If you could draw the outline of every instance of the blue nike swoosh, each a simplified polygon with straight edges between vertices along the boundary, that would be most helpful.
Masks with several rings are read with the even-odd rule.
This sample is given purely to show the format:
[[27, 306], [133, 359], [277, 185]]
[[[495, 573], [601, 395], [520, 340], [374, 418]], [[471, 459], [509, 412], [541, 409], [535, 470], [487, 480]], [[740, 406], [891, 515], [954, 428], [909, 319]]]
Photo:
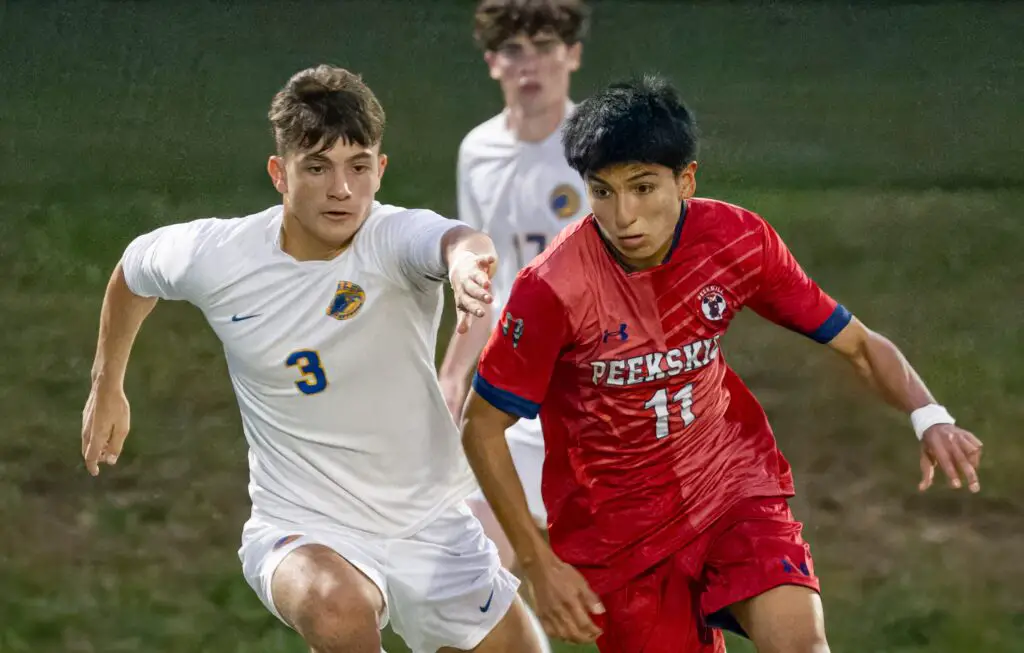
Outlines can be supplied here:
[[236, 314], [231, 317], [232, 322], [238, 322], [250, 319], [257, 317], [262, 314], [255, 314], [240, 316]]
[[494, 590], [492, 589], [487, 602], [483, 606], [479, 608], [482, 613], [486, 613], [489, 609], [494, 595]]

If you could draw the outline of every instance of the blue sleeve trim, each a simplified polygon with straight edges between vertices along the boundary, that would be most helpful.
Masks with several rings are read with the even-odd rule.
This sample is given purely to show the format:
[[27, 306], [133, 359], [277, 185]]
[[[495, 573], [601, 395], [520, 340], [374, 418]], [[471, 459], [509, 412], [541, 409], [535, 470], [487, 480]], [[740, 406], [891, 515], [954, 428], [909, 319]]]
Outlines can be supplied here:
[[821, 344], [827, 344], [847, 326], [852, 319], [852, 315], [842, 304], [838, 304], [827, 320], [814, 331], [807, 335], [812, 339]]
[[472, 384], [473, 389], [482, 397], [498, 409], [521, 418], [530, 419], [537, 417], [540, 408], [540, 404], [524, 399], [513, 393], [499, 388], [493, 385], [477, 373], [475, 373]]

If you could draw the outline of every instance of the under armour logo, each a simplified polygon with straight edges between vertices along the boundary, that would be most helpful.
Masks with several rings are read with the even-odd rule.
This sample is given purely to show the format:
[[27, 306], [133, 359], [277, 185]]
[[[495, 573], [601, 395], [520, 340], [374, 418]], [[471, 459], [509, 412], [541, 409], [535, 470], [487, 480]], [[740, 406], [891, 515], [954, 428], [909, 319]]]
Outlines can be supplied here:
[[617, 331], [604, 331], [602, 342], [606, 344], [610, 336], [614, 336], [618, 338], [622, 341], [628, 340], [627, 327], [627, 323], [621, 323], [619, 326]]

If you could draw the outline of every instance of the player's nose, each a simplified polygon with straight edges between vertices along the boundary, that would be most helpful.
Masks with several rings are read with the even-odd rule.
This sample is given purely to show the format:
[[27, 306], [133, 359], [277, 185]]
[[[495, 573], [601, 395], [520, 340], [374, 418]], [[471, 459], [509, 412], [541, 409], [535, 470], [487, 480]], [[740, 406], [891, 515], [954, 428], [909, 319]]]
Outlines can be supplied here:
[[345, 199], [351, 195], [351, 191], [347, 177], [343, 172], [339, 171], [334, 174], [328, 191], [330, 197], [338, 199]]
[[616, 226], [620, 229], [625, 229], [631, 226], [636, 220], [636, 215], [631, 206], [625, 193], [620, 193], [618, 196], [615, 218]]

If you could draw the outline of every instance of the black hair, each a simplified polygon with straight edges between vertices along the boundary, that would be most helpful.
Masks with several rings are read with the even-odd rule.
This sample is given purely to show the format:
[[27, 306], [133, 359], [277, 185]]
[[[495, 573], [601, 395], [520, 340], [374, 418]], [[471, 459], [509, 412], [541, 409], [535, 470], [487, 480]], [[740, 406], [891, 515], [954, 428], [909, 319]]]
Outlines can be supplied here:
[[677, 174], [698, 156], [698, 133], [694, 117], [669, 81], [658, 75], [645, 75], [628, 81], [613, 83], [580, 103], [567, 121], [563, 134], [564, 153], [570, 166], [583, 176], [614, 165], [633, 163], [657, 164], [667, 167]]

